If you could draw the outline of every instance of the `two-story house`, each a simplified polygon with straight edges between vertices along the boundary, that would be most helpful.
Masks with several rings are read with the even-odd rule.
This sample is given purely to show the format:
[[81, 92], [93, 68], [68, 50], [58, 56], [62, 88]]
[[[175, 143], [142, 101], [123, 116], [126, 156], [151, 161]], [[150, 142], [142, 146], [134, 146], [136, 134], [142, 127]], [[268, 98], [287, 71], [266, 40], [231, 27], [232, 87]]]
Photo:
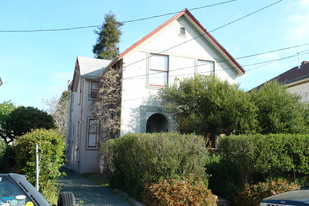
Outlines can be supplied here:
[[[155, 97], [161, 89], [174, 83], [175, 79], [187, 78], [196, 75], [205, 75], [214, 74], [221, 79], [235, 84], [237, 77], [245, 73], [244, 69], [233, 58], [198, 21], [186, 8], [144, 37], [111, 61], [85, 58], [78, 57], [71, 87], [71, 105], [67, 152], [68, 165], [74, 170], [80, 173], [91, 172], [97, 172], [102, 164], [99, 159], [98, 146], [103, 140], [120, 136], [130, 133], [161, 132], [175, 131], [175, 123], [172, 117]], [[98, 88], [95, 82], [100, 77], [100, 87], [105, 87], [105, 98], [101, 99], [102, 105], [102, 114], [96, 125], [93, 117], [90, 113], [91, 92]], [[117, 128], [116, 132], [111, 127]], [[87, 60], [82, 63], [81, 59]]]

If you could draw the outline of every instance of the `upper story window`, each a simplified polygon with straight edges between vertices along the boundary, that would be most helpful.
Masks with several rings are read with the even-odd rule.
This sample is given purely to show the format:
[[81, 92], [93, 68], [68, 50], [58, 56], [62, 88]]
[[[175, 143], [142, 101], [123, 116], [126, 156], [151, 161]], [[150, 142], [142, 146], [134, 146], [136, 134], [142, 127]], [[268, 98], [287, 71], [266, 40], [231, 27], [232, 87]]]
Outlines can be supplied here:
[[197, 60], [196, 71], [197, 74], [200, 75], [209, 75], [214, 74], [215, 70], [215, 65], [214, 61], [201, 60]]
[[169, 58], [167, 55], [155, 54], [151, 54], [151, 56], [149, 59], [149, 67], [148, 84], [149, 86], [166, 87], [168, 84], [168, 80], [169, 62]]
[[96, 98], [98, 93], [98, 82], [91, 81], [90, 84], [90, 98]]
[[185, 35], [186, 33], [186, 32], [184, 27], [180, 27], [180, 35]]

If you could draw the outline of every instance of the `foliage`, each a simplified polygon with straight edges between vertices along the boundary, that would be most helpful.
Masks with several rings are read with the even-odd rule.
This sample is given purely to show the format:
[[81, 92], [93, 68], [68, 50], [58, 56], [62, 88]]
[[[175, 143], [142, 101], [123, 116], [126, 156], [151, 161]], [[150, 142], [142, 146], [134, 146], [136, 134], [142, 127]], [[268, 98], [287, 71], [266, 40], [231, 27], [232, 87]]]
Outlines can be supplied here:
[[272, 81], [265, 84], [261, 87], [259, 89], [253, 90], [250, 94], [256, 106], [258, 107], [257, 118], [259, 122], [259, 126], [258, 131], [263, 134], [276, 133], [305, 133], [309, 132], [309, 125], [308, 116], [306, 116], [306, 112], [308, 115], [308, 106], [306, 109], [306, 105], [300, 101], [300, 97], [298, 95], [289, 93], [284, 86], [275, 81]]
[[55, 98], [48, 100], [45, 103], [48, 105], [49, 109], [49, 114], [51, 114], [55, 122], [55, 126], [60, 134], [65, 137], [66, 135], [67, 128], [68, 114], [69, 100], [70, 96], [70, 92], [68, 91], [63, 91], [63, 92], [60, 98], [57, 99]]
[[262, 199], [274, 195], [286, 192], [293, 190], [299, 189], [301, 187], [296, 183], [291, 183], [284, 179], [280, 178], [279, 179], [271, 180], [268, 179], [266, 182], [260, 182], [256, 184], [245, 184], [245, 185], [242, 190], [238, 192], [237, 199], [237, 205], [242, 206], [258, 206]]
[[256, 117], [256, 106], [251, 102], [248, 94], [240, 90], [237, 85], [231, 84], [229, 82], [220, 80], [214, 76], [195, 76], [195, 77], [182, 80], [178, 82], [177, 81], [170, 87], [162, 89], [160, 96], [167, 104], [169, 109], [178, 117], [180, 124], [180, 131], [186, 133], [190, 133], [194, 132], [201, 135], [212, 134], [219, 134], [223, 133], [227, 134], [254, 133], [257, 124]]
[[111, 186], [114, 186], [123, 189], [135, 197], [139, 198], [143, 191], [144, 187], [147, 183], [156, 183], [161, 179], [166, 179], [170, 178], [175, 179], [186, 176], [192, 173], [202, 178], [205, 173], [205, 169], [204, 169], [207, 152], [205, 146], [205, 142], [202, 137], [194, 135], [181, 135], [174, 133], [155, 133], [153, 134], [129, 134], [116, 139], [108, 140], [103, 146], [103, 154], [107, 155], [107, 160], [112, 171], [111, 182]]
[[9, 141], [11, 136], [13, 135], [12, 132], [11, 126], [9, 123], [11, 117], [10, 116], [11, 112], [15, 110], [16, 108], [16, 106], [10, 101], [4, 101], [4, 102], [0, 104], [0, 136], [5, 142]]
[[215, 206], [217, 198], [212, 194], [210, 190], [208, 190], [206, 185], [202, 178], [199, 178], [194, 175], [188, 175], [190, 176], [180, 179], [182, 180], [174, 179], [167, 179], [163, 180], [158, 183], [151, 183], [145, 187], [145, 195], [143, 195], [143, 201], [146, 205], [157, 206], [172, 206], [187, 205], [185, 206], [194, 205], [200, 205]]
[[52, 130], [38, 129], [19, 137], [14, 148], [16, 155], [16, 171], [28, 176], [26, 177], [34, 186], [36, 177], [35, 150], [35, 145], [38, 144], [39, 145], [40, 167], [40, 192], [50, 201], [58, 192], [58, 186], [57, 179], [63, 174], [58, 170], [63, 166], [64, 156], [64, 143], [61, 136], [56, 132]]
[[243, 135], [226, 137], [221, 139], [219, 145], [220, 157], [214, 156], [206, 163], [207, 173], [212, 175], [209, 181], [210, 188], [217, 194], [224, 196], [227, 198], [232, 198], [239, 187], [241, 187], [247, 183], [255, 183], [260, 181], [264, 181], [268, 178], [277, 177], [294, 178], [303, 176], [309, 173], [309, 152], [308, 148], [309, 142], [309, 135], [287, 134], [278, 134], [262, 135], [258, 135]]
[[93, 53], [95, 54], [96, 58], [103, 59], [111, 59], [115, 58], [118, 54], [119, 53], [118, 49], [118, 45], [120, 41], [121, 32], [119, 28], [123, 25], [122, 23], [117, 21], [115, 15], [116, 14], [110, 13], [105, 15], [105, 17], [103, 25], [99, 28], [98, 27], [99, 30], [94, 32], [99, 36], [96, 43], [93, 47]]
[[99, 88], [97, 98], [94, 104], [93, 111], [92, 111], [94, 115], [98, 121], [98, 125], [100, 126], [99, 132], [99, 141], [101, 144], [107, 140], [113, 138], [120, 136], [120, 130], [121, 98], [121, 86], [122, 82], [121, 78], [122, 74], [120, 67], [117, 63], [113, 68], [108, 68], [100, 77]]
[[233, 165], [228, 162], [223, 162], [219, 155], [212, 154], [209, 157], [206, 164], [206, 171], [208, 175], [209, 173], [209, 187], [212, 191], [214, 193], [224, 197], [232, 201], [234, 199], [236, 191], [243, 185], [239, 182], [241, 182], [241, 179], [239, 175], [233, 167]]
[[33, 107], [28, 107], [20, 106], [16, 108], [12, 105], [9, 104], [9, 108], [3, 116], [5, 121], [1, 125], [1, 130], [0, 134], [3, 139], [8, 143], [13, 141], [17, 137], [29, 132], [34, 129], [42, 128], [47, 129], [51, 129], [55, 127], [54, 122], [52, 116], [43, 111]]

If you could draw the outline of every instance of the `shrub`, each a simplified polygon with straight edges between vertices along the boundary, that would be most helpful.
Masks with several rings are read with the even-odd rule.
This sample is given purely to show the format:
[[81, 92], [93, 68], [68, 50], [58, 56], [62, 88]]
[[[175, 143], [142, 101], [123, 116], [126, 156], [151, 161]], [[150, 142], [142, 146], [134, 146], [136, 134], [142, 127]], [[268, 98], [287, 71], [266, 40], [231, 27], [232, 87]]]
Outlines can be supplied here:
[[110, 185], [116, 187], [126, 190], [129, 194], [139, 198], [144, 189], [144, 185], [148, 183], [157, 183], [161, 178], [166, 179], [170, 178], [175, 179], [186, 176], [192, 173], [202, 178], [205, 173], [205, 162], [207, 153], [203, 137], [192, 135], [182, 135], [174, 133], [159, 133], [155, 134], [130, 134], [116, 139], [110, 140], [105, 144], [103, 146], [103, 152], [107, 157], [112, 173]]
[[57, 180], [62, 174], [59, 170], [63, 164], [64, 148], [64, 143], [61, 136], [56, 131], [50, 130], [39, 129], [19, 137], [14, 148], [16, 155], [16, 170], [21, 173], [27, 176], [28, 181], [34, 185], [36, 176], [35, 145], [38, 144], [39, 146], [40, 168], [40, 192], [51, 202], [55, 202], [56, 199], [52, 199], [58, 194], [58, 185]]
[[239, 191], [236, 199], [237, 205], [242, 206], [258, 206], [262, 199], [270, 196], [293, 190], [299, 189], [300, 187], [299, 185], [295, 183], [291, 183], [284, 179], [278, 179], [274, 180], [268, 180], [265, 182], [260, 182], [257, 184], [245, 184], [244, 188], [240, 191]]
[[171, 206], [188, 205], [186, 206], [193, 205], [201, 205], [214, 206], [216, 205], [217, 197], [212, 194], [210, 190], [207, 189], [207, 185], [204, 182], [202, 178], [199, 178], [193, 175], [187, 177], [180, 180], [176, 179], [169, 179], [161, 181], [158, 183], [154, 183], [148, 184], [145, 188], [145, 194], [143, 197], [143, 201], [146, 205], [157, 206]]
[[6, 141], [0, 140], [0, 171], [1, 173], [5, 173], [8, 166], [8, 160], [7, 162], [8, 154], [7, 156], [8, 151], [8, 147], [6, 143], [4, 142]]
[[219, 156], [209, 160], [206, 165], [207, 173], [213, 175], [209, 180], [209, 186], [215, 194], [221, 195], [232, 201], [236, 191], [247, 183], [257, 183], [261, 181], [264, 182], [268, 178], [285, 177], [283, 178], [297, 177], [301, 177], [309, 173], [309, 152], [308, 148], [309, 142], [309, 135], [287, 134], [272, 134], [268, 135], [243, 135], [226, 137], [221, 139], [219, 143]]

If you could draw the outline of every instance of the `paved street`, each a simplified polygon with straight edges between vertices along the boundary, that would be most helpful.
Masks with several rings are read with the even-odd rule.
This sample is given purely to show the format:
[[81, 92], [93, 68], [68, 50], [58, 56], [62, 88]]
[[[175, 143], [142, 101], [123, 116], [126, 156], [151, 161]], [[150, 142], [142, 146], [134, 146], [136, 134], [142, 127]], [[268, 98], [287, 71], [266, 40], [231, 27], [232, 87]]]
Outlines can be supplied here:
[[61, 192], [68, 191], [73, 192], [76, 199], [77, 206], [131, 206], [131, 204], [117, 195], [113, 193], [111, 189], [99, 185], [74, 173], [64, 170], [68, 175], [58, 180], [61, 187]]

